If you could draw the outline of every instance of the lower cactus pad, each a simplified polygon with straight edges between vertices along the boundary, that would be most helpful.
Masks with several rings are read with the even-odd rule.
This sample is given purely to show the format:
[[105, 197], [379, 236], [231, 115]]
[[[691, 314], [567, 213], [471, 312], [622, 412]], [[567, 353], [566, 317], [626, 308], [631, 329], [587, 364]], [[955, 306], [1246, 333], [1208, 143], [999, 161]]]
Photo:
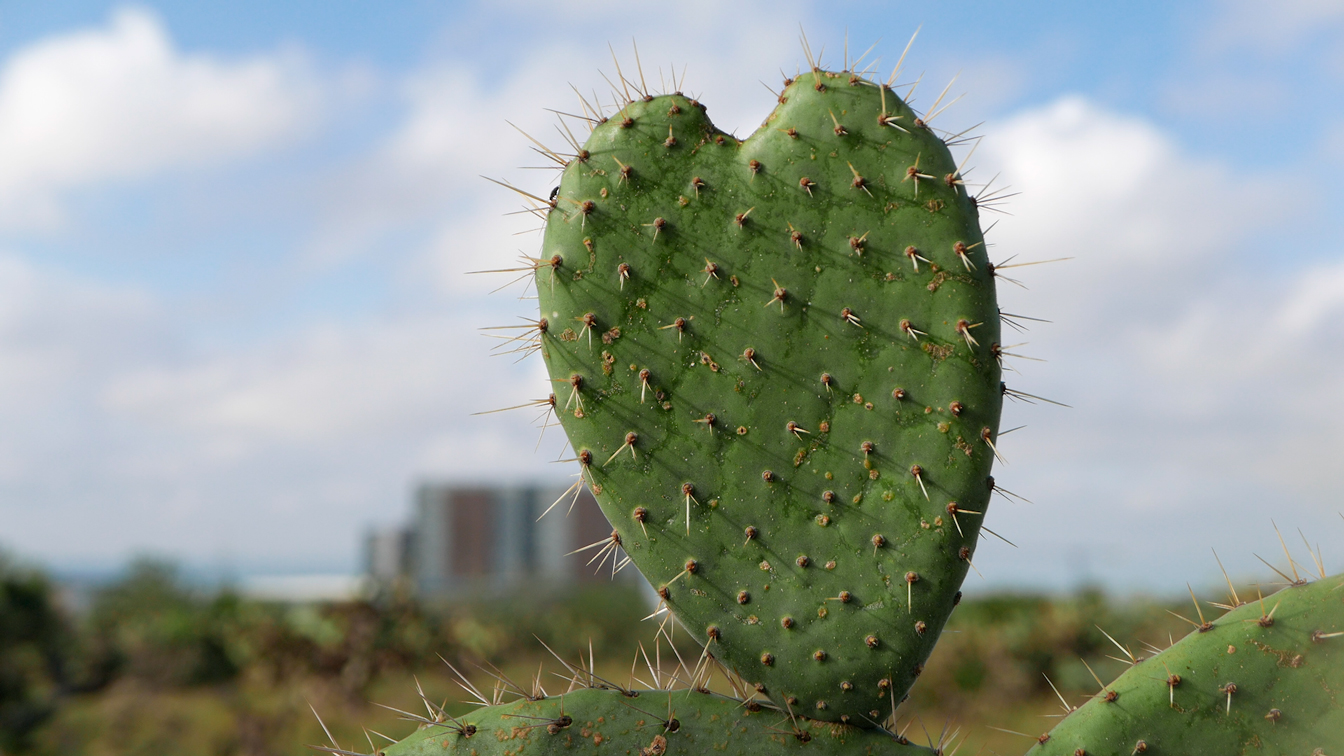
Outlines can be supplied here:
[[444, 715], [439, 723], [423, 723], [418, 732], [381, 752], [385, 756], [446, 756], [450, 754], [533, 756], [552, 754], [601, 753], [658, 756], [665, 754], [778, 754], [800, 752], [818, 756], [933, 755], [933, 751], [904, 743], [903, 739], [883, 731], [809, 720], [755, 704], [692, 690], [662, 690], [624, 691], [592, 687], [533, 701], [521, 698], [511, 703], [485, 707], [455, 720]]
[[1305, 585], [1295, 585], [1263, 599], [1246, 603], [1199, 629], [1161, 653], [1135, 664], [1094, 698], [1068, 716], [1033, 749], [1028, 756], [1134, 756], [1138, 754], [1247, 754], [1313, 756], [1344, 754], [1344, 602], [1344, 575]]

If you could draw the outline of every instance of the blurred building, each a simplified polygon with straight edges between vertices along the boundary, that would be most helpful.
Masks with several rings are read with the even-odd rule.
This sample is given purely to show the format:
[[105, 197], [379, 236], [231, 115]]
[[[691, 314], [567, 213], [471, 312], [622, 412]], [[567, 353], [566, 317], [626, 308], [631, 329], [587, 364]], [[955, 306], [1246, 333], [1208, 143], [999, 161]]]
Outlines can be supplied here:
[[293, 574], [289, 575], [257, 575], [243, 578], [234, 588], [239, 595], [252, 600], [290, 604], [333, 603], [355, 601], [368, 598], [372, 588], [370, 576], [356, 576], [336, 574]]
[[[502, 487], [425, 483], [414, 492], [413, 522], [408, 526], [370, 532], [365, 541], [366, 573], [382, 585], [406, 578], [422, 596], [447, 599], [470, 598], [566, 584], [611, 580], [612, 557], [618, 565], [626, 558], [621, 550], [598, 563], [587, 564], [602, 546], [575, 553], [582, 548], [608, 539], [613, 531], [587, 487], [582, 487], [577, 496], [559, 487], [531, 486]], [[615, 579], [633, 579], [637, 573], [629, 565]], [[549, 515], [541, 516], [554, 503]]]
[[372, 530], [366, 534], [364, 547], [365, 565], [365, 574], [378, 584], [389, 584], [412, 574], [412, 529], [406, 525]]

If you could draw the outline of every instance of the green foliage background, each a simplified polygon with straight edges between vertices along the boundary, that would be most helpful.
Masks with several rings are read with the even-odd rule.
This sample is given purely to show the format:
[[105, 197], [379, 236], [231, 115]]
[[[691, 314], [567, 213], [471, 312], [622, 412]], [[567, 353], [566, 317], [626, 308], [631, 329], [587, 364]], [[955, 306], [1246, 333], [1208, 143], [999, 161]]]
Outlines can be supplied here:
[[[656, 621], [641, 622], [648, 606], [638, 590], [613, 584], [547, 596], [515, 596], [486, 603], [437, 606], [422, 604], [403, 591], [390, 590], [359, 602], [287, 605], [246, 599], [228, 590], [206, 594], [192, 589], [169, 563], [138, 561], [116, 582], [98, 590], [86, 612], [76, 616], [60, 607], [55, 586], [39, 573], [7, 561], [0, 564], [0, 753], [4, 756], [253, 756], [312, 753], [304, 745], [327, 743], [312, 709], [316, 709], [343, 747], [366, 751], [385, 742], [362, 727], [400, 739], [415, 726], [372, 702], [408, 711], [425, 711], [416, 693], [417, 680], [428, 697], [460, 713], [471, 708], [443, 660], [463, 671], [487, 696], [496, 681], [476, 665], [490, 661], [524, 687], [537, 675], [550, 692], [563, 691], [562, 668], [538, 643], [538, 638], [570, 661], [592, 653], [600, 674], [619, 682], [650, 677], [644, 662], [631, 666], [641, 644], [653, 657]], [[1063, 708], [1045, 677], [1075, 706], [1099, 688], [1084, 662], [1108, 681], [1124, 668], [1110, 656], [1123, 656], [1097, 626], [1142, 654], [1141, 642], [1163, 647], [1190, 628], [1167, 610], [1193, 615], [1192, 608], [1144, 599], [1115, 600], [1095, 590], [1064, 597], [997, 595], [962, 602], [900, 715], [907, 734], [916, 744], [945, 737], [958, 729], [970, 753], [985, 745], [1001, 753], [1023, 753], [1033, 741], [988, 726], [1036, 735], [1052, 727]], [[693, 667], [700, 649], [676, 630], [677, 650]], [[675, 666], [675, 652], [661, 644], [664, 667]]]

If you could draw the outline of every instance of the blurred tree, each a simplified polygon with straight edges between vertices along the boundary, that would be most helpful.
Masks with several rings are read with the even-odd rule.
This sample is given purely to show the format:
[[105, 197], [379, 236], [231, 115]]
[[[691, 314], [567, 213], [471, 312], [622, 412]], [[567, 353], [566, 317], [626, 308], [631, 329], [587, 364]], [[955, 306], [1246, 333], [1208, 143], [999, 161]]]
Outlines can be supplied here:
[[238, 667], [228, 654], [225, 633], [238, 612], [238, 600], [226, 593], [209, 602], [184, 585], [174, 564], [143, 557], [132, 563], [125, 578], [98, 592], [86, 624], [87, 666], [95, 688], [121, 675], [155, 686], [181, 686], [220, 682], [236, 676]]
[[65, 684], [64, 659], [72, 637], [66, 619], [56, 606], [51, 585], [43, 575], [36, 570], [20, 567], [0, 553], [0, 754], [17, 753], [27, 748], [29, 739], [35, 728], [55, 711], [57, 699]]

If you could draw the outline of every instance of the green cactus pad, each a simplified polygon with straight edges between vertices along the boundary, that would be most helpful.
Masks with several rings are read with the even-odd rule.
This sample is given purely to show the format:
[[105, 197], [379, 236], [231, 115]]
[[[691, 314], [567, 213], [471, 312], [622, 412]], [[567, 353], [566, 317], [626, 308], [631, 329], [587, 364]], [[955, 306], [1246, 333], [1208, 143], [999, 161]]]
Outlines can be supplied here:
[[884, 717], [913, 682], [958, 598], [993, 485], [989, 477], [1002, 400], [993, 270], [986, 258], [977, 212], [946, 146], [892, 90], [852, 74], [812, 71], [789, 83], [764, 127], [743, 142], [714, 128], [700, 103], [678, 94], [637, 99], [600, 124], [565, 170], [548, 219], [536, 282], [542, 319], [540, 345], [555, 387], [556, 409], [590, 485], [626, 551], [684, 625], [776, 703], [817, 718], [863, 725]]
[[506, 704], [484, 707], [459, 719], [441, 717], [441, 723], [423, 724], [415, 734], [381, 752], [385, 756], [437, 756], [449, 754], [535, 756], [547, 754], [602, 753], [659, 756], [663, 754], [774, 754], [798, 752], [815, 755], [875, 756], [879, 754], [932, 756], [933, 750], [909, 745], [884, 731], [866, 730], [841, 724], [796, 718], [772, 709], [747, 710], [742, 701], [694, 691], [641, 691], [634, 697], [611, 689], [582, 689], [536, 701], [522, 699]]
[[1317, 756], [1344, 754], [1344, 634], [1344, 575], [1294, 587], [1237, 608], [1159, 654], [1134, 665], [1097, 696], [1073, 712], [1028, 753], [1034, 756], [1092, 756], [1150, 754], [1245, 754]]

